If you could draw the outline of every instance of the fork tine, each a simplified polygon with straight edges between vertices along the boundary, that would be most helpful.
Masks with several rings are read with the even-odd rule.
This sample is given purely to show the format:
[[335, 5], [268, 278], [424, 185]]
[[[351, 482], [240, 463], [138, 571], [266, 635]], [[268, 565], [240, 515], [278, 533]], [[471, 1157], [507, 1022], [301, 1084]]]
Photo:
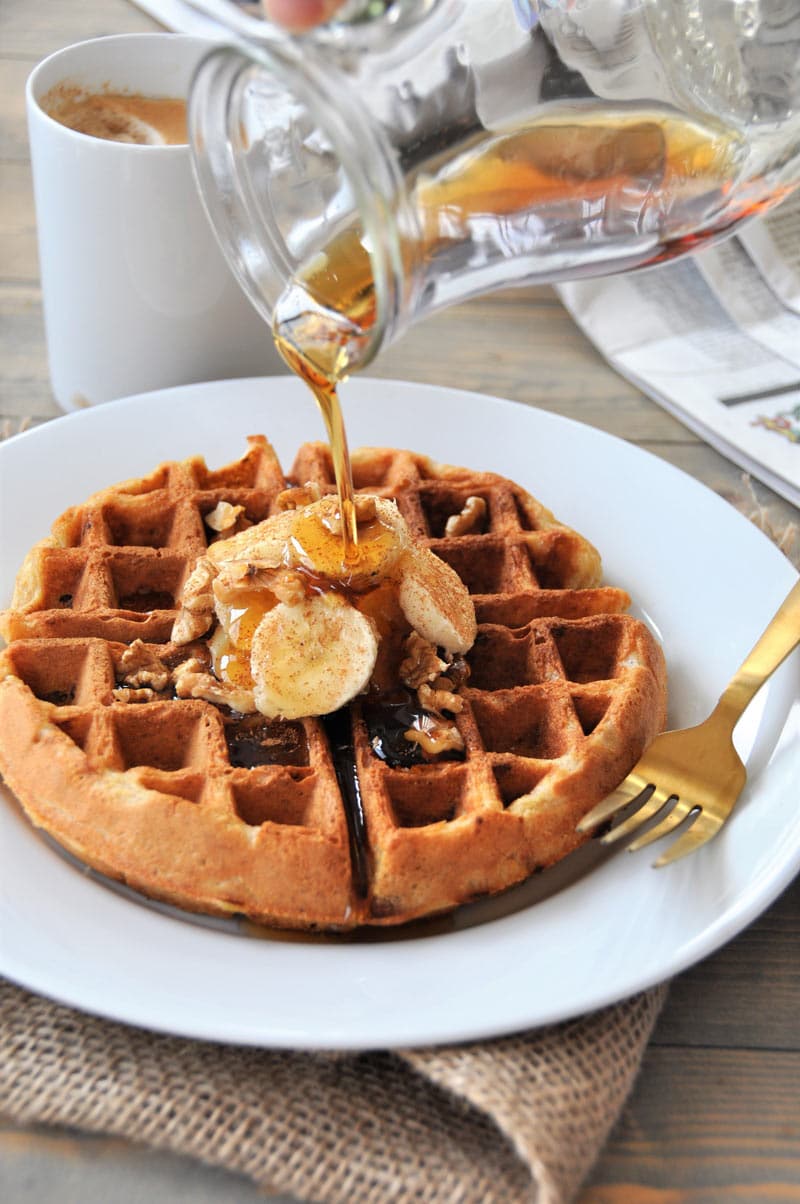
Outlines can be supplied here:
[[708, 812], [700, 811], [685, 832], [654, 862], [654, 868], [665, 866], [693, 852], [713, 837], [722, 826], [723, 821]]
[[659, 812], [671, 796], [666, 792], [656, 787], [652, 792], [635, 811], [622, 822], [614, 827], [601, 838], [601, 843], [608, 844], [624, 838], [640, 828], [645, 823]]
[[648, 789], [647, 784], [643, 787], [632, 782], [630, 778], [626, 778], [614, 791], [589, 811], [577, 825], [576, 830], [581, 833], [588, 832], [610, 818], [616, 813], [631, 803]]
[[664, 817], [646, 832], [627, 846], [627, 851], [634, 852], [656, 841], [671, 832], [682, 823], [683, 823], [695, 808], [692, 803], [688, 803], [673, 795], [674, 805]]

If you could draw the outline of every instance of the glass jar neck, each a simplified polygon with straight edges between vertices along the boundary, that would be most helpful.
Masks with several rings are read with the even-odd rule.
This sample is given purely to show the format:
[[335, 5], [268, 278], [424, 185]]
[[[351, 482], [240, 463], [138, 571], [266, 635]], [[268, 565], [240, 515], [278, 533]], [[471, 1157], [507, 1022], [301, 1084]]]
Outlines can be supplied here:
[[194, 172], [207, 214], [236, 277], [259, 312], [273, 325], [280, 306], [295, 305], [299, 294], [308, 294], [313, 307], [320, 307], [338, 328], [347, 364], [361, 368], [408, 325], [413, 284], [413, 249], [419, 242], [403, 179], [389, 145], [335, 62], [309, 42], [277, 37], [257, 44], [214, 49], [198, 66], [189, 99], [189, 131]]

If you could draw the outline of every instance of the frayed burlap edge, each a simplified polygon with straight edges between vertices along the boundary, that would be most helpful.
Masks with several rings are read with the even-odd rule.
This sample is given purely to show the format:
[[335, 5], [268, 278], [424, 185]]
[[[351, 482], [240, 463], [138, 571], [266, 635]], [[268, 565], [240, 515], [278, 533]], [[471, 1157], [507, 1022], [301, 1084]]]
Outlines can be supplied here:
[[197, 1158], [248, 1175], [268, 1192], [286, 1192], [323, 1204], [516, 1204], [563, 1204], [570, 1199], [595, 1160], [631, 1088], [666, 991], [661, 987], [575, 1021], [492, 1042], [428, 1050], [372, 1053], [341, 1058], [217, 1045], [160, 1035], [88, 1016], [6, 984], [0, 984], [0, 1100], [8, 1116], [19, 1122], [56, 1124], [122, 1137]]

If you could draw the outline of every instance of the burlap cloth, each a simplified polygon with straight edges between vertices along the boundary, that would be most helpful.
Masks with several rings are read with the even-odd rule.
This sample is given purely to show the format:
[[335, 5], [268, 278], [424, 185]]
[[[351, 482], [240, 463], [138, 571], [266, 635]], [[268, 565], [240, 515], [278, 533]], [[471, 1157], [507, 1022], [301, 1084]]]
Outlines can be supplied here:
[[[0, 981], [0, 1106], [11, 1120], [65, 1125], [119, 1136], [188, 1155], [246, 1174], [268, 1191], [334, 1204], [379, 1204], [417, 1201], [426, 1204], [565, 1204], [573, 1198], [598, 1155], [629, 1094], [667, 989], [662, 986], [581, 1019], [493, 1041], [437, 1049], [385, 1051], [336, 1057], [225, 1046], [155, 1034], [88, 1016]], [[797, 530], [776, 531], [747, 481], [740, 495], [730, 498], [797, 560]]]

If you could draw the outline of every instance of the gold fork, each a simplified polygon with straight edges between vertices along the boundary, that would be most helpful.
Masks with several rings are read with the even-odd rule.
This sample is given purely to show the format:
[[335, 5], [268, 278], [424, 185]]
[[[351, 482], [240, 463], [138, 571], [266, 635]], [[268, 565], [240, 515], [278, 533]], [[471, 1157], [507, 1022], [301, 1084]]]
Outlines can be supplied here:
[[632, 852], [656, 841], [687, 821], [686, 829], [654, 863], [658, 868], [698, 849], [717, 833], [729, 816], [746, 780], [746, 770], [732, 744], [732, 734], [737, 722], [757, 691], [800, 641], [800, 583], [799, 579], [725, 690], [710, 717], [694, 728], [667, 732], [657, 737], [615, 792], [592, 809], [578, 825], [578, 831], [587, 832], [639, 799], [640, 807], [601, 837], [605, 844], [629, 836], [663, 811], [663, 818], [627, 846]]

